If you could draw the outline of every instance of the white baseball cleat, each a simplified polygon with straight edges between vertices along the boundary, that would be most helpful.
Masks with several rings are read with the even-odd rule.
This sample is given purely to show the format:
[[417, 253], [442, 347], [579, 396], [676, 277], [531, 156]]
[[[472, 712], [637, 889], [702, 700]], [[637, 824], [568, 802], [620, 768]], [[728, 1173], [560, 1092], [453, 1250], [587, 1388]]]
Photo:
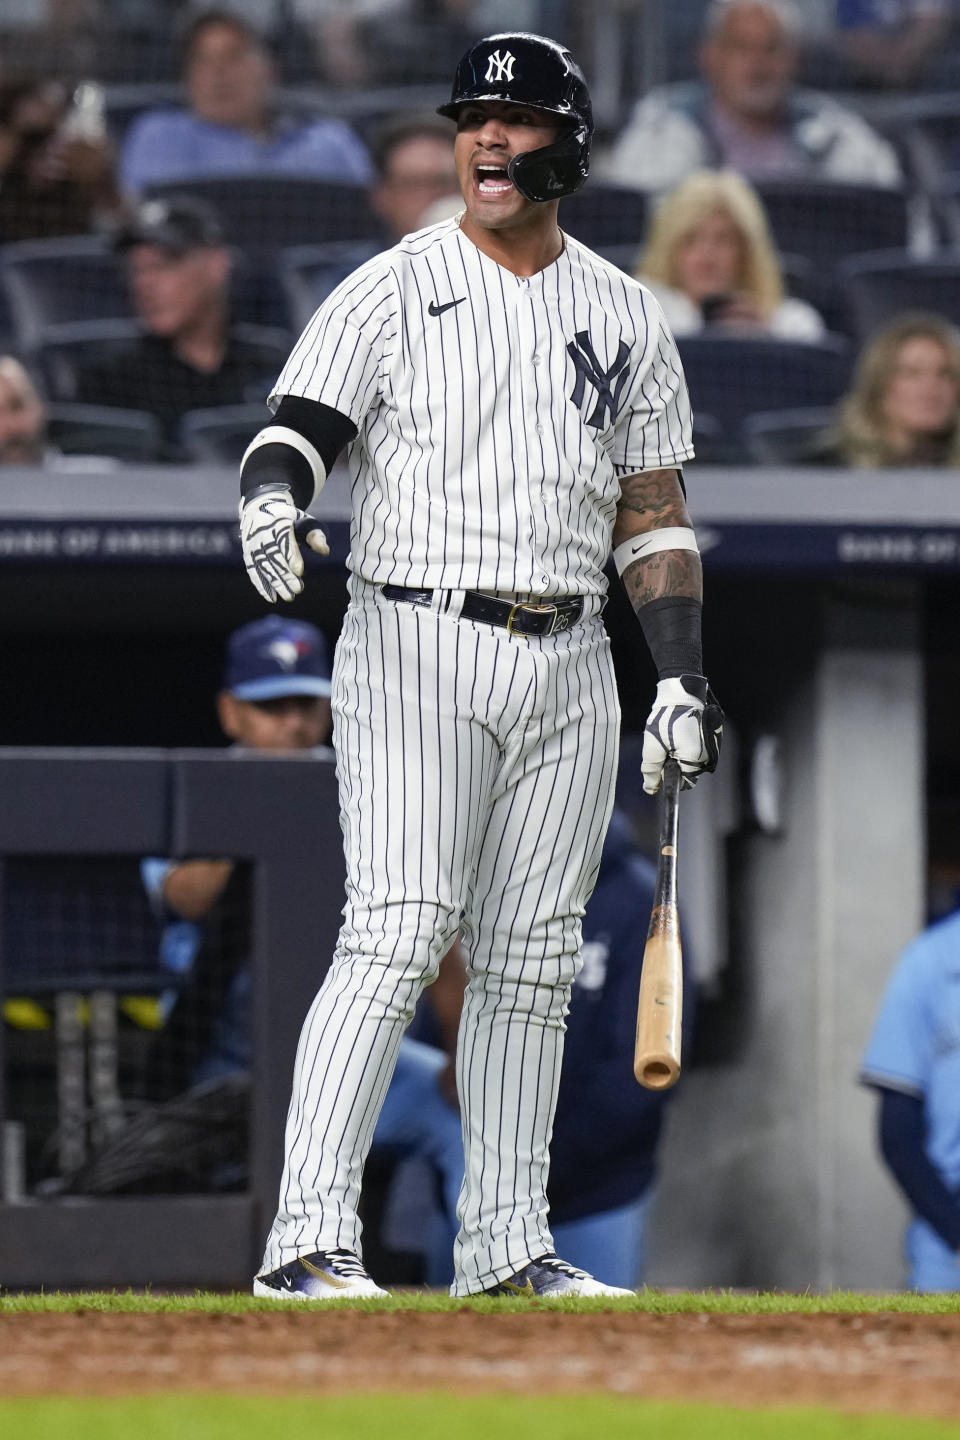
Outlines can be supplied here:
[[555, 1299], [570, 1297], [596, 1297], [603, 1296], [626, 1297], [634, 1295], [634, 1291], [604, 1284], [586, 1272], [560, 1259], [555, 1254], [547, 1254], [529, 1263], [509, 1278], [482, 1292], [491, 1296], [528, 1296], [532, 1298]]
[[374, 1283], [355, 1254], [342, 1248], [299, 1257], [276, 1270], [256, 1277], [253, 1283], [253, 1296], [278, 1300], [322, 1301], [367, 1298], [389, 1298], [389, 1294]]

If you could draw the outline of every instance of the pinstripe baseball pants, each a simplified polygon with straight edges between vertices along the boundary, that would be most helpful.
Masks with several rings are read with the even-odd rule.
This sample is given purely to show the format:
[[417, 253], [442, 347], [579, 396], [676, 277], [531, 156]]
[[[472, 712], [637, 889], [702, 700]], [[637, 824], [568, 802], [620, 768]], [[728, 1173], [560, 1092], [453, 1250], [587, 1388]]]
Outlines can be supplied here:
[[336, 652], [333, 677], [334, 730], [347, 875], [347, 901], [334, 961], [305, 1021], [297, 1054], [278, 1213], [266, 1247], [265, 1272], [312, 1251], [341, 1247], [360, 1252], [357, 1206], [363, 1166], [403, 1033], [420, 995], [458, 931], [462, 933], [469, 975], [459, 1037], [457, 1071], [467, 1159], [455, 1253], [455, 1294], [477, 1293], [552, 1248], [545, 1195], [549, 1145], [571, 986], [579, 967], [581, 918], [594, 883], [613, 799], [620, 717], [607, 638], [598, 614], [553, 637], [522, 639], [497, 628], [384, 598], [376, 587], [353, 577], [351, 601]]

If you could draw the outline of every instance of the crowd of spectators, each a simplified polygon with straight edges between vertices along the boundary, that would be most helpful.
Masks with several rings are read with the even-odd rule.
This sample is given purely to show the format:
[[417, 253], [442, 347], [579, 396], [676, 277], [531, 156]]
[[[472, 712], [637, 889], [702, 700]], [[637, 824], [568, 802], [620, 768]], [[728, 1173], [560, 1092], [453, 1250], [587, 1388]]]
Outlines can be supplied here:
[[[22, 0], [4, 23], [8, 34], [79, 35], [101, 27], [162, 30], [176, 40], [168, 89], [145, 85], [141, 104], [114, 104], [97, 74], [0, 66], [0, 245], [83, 236], [116, 258], [115, 300], [136, 328], [125, 347], [92, 332], [66, 355], [58, 313], [47, 314], [22, 269], [12, 283], [6, 348], [20, 361], [41, 405], [62, 400], [149, 412], [160, 422], [159, 460], [183, 460], [180, 421], [191, 411], [256, 402], [264, 395], [285, 345], [323, 295], [369, 254], [458, 207], [450, 126], [424, 107], [423, 86], [444, 84], [465, 37], [502, 22], [541, 27], [590, 51], [592, 31], [579, 8], [556, 0], [530, 0], [506, 14], [497, 0], [373, 0], [358, 6], [334, 0], [294, 0], [282, 8], [244, 3], [101, 6]], [[949, 193], [930, 195], [929, 166], [920, 180], [903, 127], [875, 122], [859, 102], [865, 87], [908, 92], [949, 49], [957, 21], [950, 0], [811, 0], [685, 0], [660, 12], [665, 36], [696, 35], [685, 51], [692, 73], [640, 93], [598, 132], [592, 179], [570, 228], [591, 244], [590, 225], [606, 206], [606, 227], [624, 189], [648, 194], [648, 225], [620, 231], [608, 257], [652, 286], [679, 340], [709, 332], [743, 344], [758, 336], [793, 345], [838, 341], [853, 360], [870, 335], [848, 305], [830, 259], [828, 208], [814, 257], [782, 208], [784, 190], [795, 187], [797, 214], [823, 202], [807, 185], [856, 194], [836, 226], [837, 257], [891, 247], [870, 198], [886, 195], [886, 216], [902, 198], [905, 246], [918, 262], [953, 250], [960, 228]], [[931, 444], [866, 444], [862, 377], [810, 455], [863, 466], [925, 456], [928, 463], [955, 463], [947, 429]], [[858, 78], [837, 93], [810, 87], [808, 77], [822, 55]], [[285, 212], [292, 192], [275, 189], [285, 180], [313, 206], [305, 228]], [[0, 300], [24, 251], [0, 249]], [[960, 303], [928, 318], [950, 345]], [[723, 409], [723, 396], [693, 394], [695, 411]], [[855, 413], [859, 443], [843, 439]], [[314, 253], [285, 249], [310, 237]], [[949, 137], [940, 150], [945, 173], [951, 156]], [[292, 71], [312, 84], [289, 88]], [[788, 398], [794, 407], [810, 403], [802, 392]], [[54, 383], [48, 351], [58, 356]]]
[[[507, 13], [498, 0], [373, 0], [358, 6], [334, 0], [295, 0], [281, 8], [248, 3], [101, 6], [22, 0], [3, 22], [8, 34], [78, 36], [106, 26], [173, 36], [167, 87], [143, 84], [140, 104], [102, 84], [98, 72], [0, 65], [0, 246], [83, 237], [117, 259], [113, 303], [137, 329], [125, 347], [91, 332], [69, 352], [56, 322], [76, 317], [47, 312], [20, 264], [23, 247], [0, 250], [0, 302], [8, 290], [6, 349], [24, 365], [41, 404], [65, 400], [152, 413], [161, 427], [156, 459], [183, 460], [180, 421], [191, 411], [259, 401], [290, 338], [328, 290], [377, 249], [458, 207], [450, 127], [425, 107], [424, 87], [444, 85], [465, 37], [500, 23], [543, 28], [589, 52], [593, 31], [579, 8], [556, 0], [529, 0]], [[709, 332], [742, 343], [759, 336], [792, 345], [837, 341], [849, 350], [849, 370], [879, 321], [866, 328], [850, 306], [829, 254], [830, 225], [836, 224], [836, 258], [891, 248], [890, 232], [878, 222], [903, 202], [903, 246], [918, 264], [954, 251], [960, 226], [948, 184], [931, 194], [930, 149], [861, 103], [862, 94], [919, 86], [949, 51], [958, 25], [951, 0], [810, 0], [683, 0], [660, 11], [666, 41], [686, 34], [687, 77], [675, 42], [660, 85], [630, 97], [597, 133], [592, 180], [570, 227], [590, 245], [590, 227], [604, 211], [605, 234], [624, 189], [648, 195], [648, 224], [619, 229], [607, 257], [652, 286], [679, 340]], [[858, 401], [853, 393], [810, 455], [849, 464], [892, 463], [915, 449], [849, 443], [839, 438]], [[853, 197], [835, 222], [825, 208], [815, 256], [804, 249], [811, 208], [823, 204], [823, 187]], [[847, 83], [832, 94], [807, 83], [825, 54]], [[960, 303], [946, 296], [930, 323], [960, 323]], [[931, 463], [954, 463], [949, 442], [918, 447]], [[947, 176], [954, 143], [941, 123], [937, 154]], [[723, 396], [693, 394], [701, 414], [723, 408]], [[792, 226], [782, 197], [792, 186], [802, 225]], [[286, 209], [301, 190], [309, 210], [306, 225]], [[792, 407], [813, 403], [803, 392], [788, 397]]]

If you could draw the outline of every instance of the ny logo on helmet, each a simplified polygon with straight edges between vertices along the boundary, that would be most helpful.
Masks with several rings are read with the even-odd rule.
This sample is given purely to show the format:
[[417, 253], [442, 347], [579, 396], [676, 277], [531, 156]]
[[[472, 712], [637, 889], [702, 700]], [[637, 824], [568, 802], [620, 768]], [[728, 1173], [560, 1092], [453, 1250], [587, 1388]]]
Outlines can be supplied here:
[[498, 49], [490, 54], [484, 79], [489, 83], [512, 82], [514, 77], [513, 72], [515, 57], [507, 50], [503, 56]]

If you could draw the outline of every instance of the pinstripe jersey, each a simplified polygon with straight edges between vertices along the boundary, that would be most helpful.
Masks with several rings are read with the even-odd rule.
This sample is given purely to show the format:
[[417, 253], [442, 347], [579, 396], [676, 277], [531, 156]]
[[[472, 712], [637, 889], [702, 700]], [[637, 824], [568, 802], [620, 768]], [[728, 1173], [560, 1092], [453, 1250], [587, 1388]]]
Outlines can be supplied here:
[[656, 299], [644, 287], [568, 236], [559, 259], [532, 277], [518, 277], [481, 252], [452, 219], [413, 234], [353, 272], [321, 305], [291, 353], [269, 400], [273, 409], [285, 395], [317, 400], [350, 417], [359, 432], [347, 451], [353, 503], [350, 568], [368, 581], [429, 589], [476, 589], [546, 596], [603, 595], [621, 474], [678, 466], [693, 455], [689, 402], [678, 354]]

